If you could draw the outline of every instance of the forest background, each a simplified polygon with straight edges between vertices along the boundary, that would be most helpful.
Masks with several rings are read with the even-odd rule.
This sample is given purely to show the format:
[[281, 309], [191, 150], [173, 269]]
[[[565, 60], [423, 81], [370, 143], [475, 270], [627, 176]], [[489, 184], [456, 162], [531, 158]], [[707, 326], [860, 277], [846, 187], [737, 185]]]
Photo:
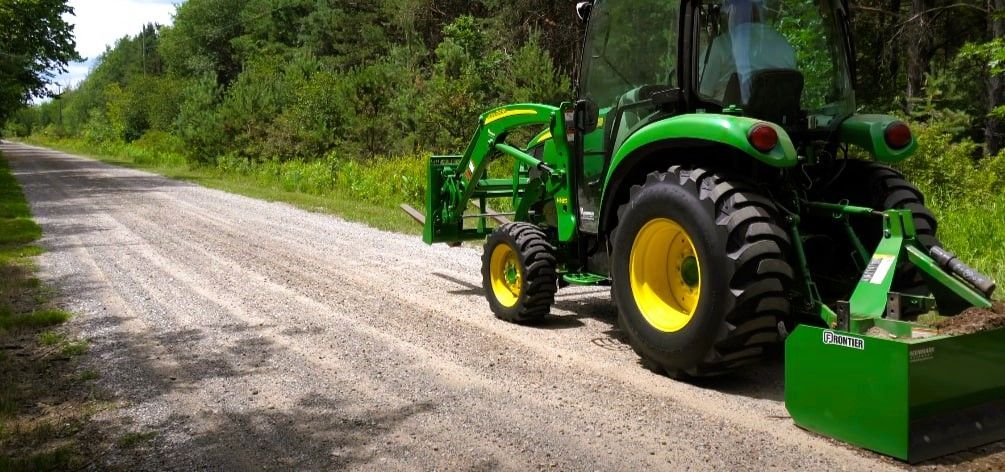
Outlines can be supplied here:
[[[32, 96], [23, 96], [19, 108], [0, 104], [0, 118], [5, 136], [97, 156], [254, 195], [287, 200], [310, 207], [324, 207], [383, 228], [404, 229], [409, 221], [394, 208], [402, 201], [418, 206], [423, 202], [425, 162], [430, 154], [463, 151], [478, 115], [495, 105], [518, 102], [557, 103], [571, 98], [583, 31], [574, 13], [575, 0], [189, 0], [178, 5], [172, 26], [150, 24], [106, 50], [84, 81], [49, 100], [31, 105]], [[894, 113], [909, 121], [920, 142], [919, 153], [900, 167], [926, 194], [940, 221], [939, 234], [948, 247], [1003, 281], [1005, 275], [1005, 0], [857, 0], [851, 4], [858, 68], [856, 95], [860, 112]]]

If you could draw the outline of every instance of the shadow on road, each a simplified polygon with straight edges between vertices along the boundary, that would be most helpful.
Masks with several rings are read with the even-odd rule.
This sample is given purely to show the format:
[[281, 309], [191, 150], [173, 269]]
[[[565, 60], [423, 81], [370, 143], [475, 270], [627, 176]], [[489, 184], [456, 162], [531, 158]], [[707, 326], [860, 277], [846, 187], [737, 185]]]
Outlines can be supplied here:
[[[319, 470], [376, 466], [388, 457], [409, 457], [424, 449], [422, 438], [412, 438], [400, 429], [401, 423], [414, 416], [433, 411], [437, 406], [426, 400], [391, 408], [372, 405], [351, 385], [335, 376], [324, 381], [337, 386], [338, 396], [322, 396], [308, 392], [294, 399], [259, 396], [257, 388], [269, 389], [255, 377], [277, 368], [269, 362], [283, 350], [266, 335], [253, 333], [273, 327], [235, 324], [182, 328], [153, 336], [126, 326], [136, 319], [124, 316], [98, 316], [81, 321], [84, 331], [102, 334], [91, 338], [91, 355], [102, 363], [102, 382], [120, 398], [130, 399], [125, 417], [133, 423], [121, 424], [123, 414], [96, 419], [100, 428], [119, 438], [148, 437], [143, 443], [126, 445], [122, 438], [98, 462], [113, 468], [149, 470], [188, 470], [206, 468], [236, 470]], [[207, 331], [243, 333], [241, 343], [205, 350], [212, 342]], [[206, 396], [206, 390], [218, 391], [223, 385], [219, 404]], [[161, 408], [176, 401], [186, 401], [167, 410]]]
[[[617, 351], [631, 351], [627, 338], [617, 325], [617, 310], [610, 298], [610, 289], [606, 287], [563, 289], [556, 294], [553, 313], [560, 312], [564, 314], [551, 314], [540, 321], [527, 325], [536, 329], [557, 330], [582, 328], [584, 319], [593, 319], [609, 325], [603, 337], [591, 339], [591, 343], [598, 348]], [[765, 399], [782, 402], [784, 398], [784, 365], [782, 349], [771, 350], [763, 361], [744, 367], [732, 374], [710, 378], [682, 380], [703, 388], [707, 388], [724, 393], [758, 399]], [[481, 287], [445, 274], [434, 272], [435, 276], [463, 287], [449, 292], [453, 294], [484, 296], [484, 291]], [[639, 359], [639, 367], [654, 371], [654, 367]], [[676, 380], [666, 378], [667, 382]]]

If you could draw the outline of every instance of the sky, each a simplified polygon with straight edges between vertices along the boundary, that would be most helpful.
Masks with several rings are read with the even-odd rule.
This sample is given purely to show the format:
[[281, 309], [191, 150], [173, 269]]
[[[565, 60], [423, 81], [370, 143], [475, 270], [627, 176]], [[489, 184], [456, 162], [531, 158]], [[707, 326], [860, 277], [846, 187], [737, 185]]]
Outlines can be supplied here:
[[114, 45], [115, 41], [125, 36], [133, 36], [140, 32], [144, 24], [152, 22], [164, 25], [171, 24], [176, 2], [180, 3], [184, 0], [69, 0], [68, 4], [75, 9], [75, 15], [67, 15], [63, 18], [69, 23], [74, 25], [74, 32], [78, 51], [85, 61], [68, 65], [69, 72], [61, 75], [56, 79], [61, 88], [68, 84], [75, 85], [84, 79], [98, 56], [109, 46]]

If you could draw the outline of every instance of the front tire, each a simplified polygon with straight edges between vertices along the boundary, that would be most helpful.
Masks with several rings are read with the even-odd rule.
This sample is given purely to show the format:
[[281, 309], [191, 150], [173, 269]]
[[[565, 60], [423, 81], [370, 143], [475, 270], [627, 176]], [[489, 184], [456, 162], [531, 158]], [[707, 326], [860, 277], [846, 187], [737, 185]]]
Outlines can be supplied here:
[[539, 320], [549, 313], [557, 289], [555, 248], [541, 229], [529, 223], [517, 222], [501, 225], [487, 238], [482, 259], [483, 288], [492, 311], [500, 319], [511, 322], [525, 323]]
[[776, 206], [750, 187], [705, 169], [690, 169], [674, 166], [667, 171], [650, 173], [644, 184], [632, 187], [629, 201], [618, 209], [618, 225], [613, 235], [612, 278], [620, 325], [634, 350], [649, 364], [674, 376], [705, 376], [721, 374], [760, 358], [766, 347], [778, 341], [777, 323], [791, 313], [786, 290], [794, 276], [787, 257], [790, 245], [786, 232], [778, 225]]

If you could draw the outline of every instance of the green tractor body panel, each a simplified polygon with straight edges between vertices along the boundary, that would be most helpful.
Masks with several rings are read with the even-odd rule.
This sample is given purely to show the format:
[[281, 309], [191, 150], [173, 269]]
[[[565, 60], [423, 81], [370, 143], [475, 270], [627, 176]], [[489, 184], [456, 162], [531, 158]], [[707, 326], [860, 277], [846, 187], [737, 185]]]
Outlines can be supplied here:
[[[652, 123], [631, 135], [618, 149], [614, 150], [612, 162], [607, 177], [608, 182], [620, 163], [634, 152], [655, 142], [678, 139], [701, 140], [717, 143], [732, 147], [747, 154], [752, 158], [774, 167], [785, 168], [793, 167], [798, 163], [796, 149], [784, 129], [775, 124], [747, 117], [718, 114], [703, 114], [699, 113], [676, 116]], [[778, 133], [778, 144], [769, 153], [763, 153], [755, 149], [748, 140], [748, 134], [752, 127], [759, 124], [771, 126]]]
[[865, 115], [854, 115], [843, 121], [840, 127], [840, 137], [841, 141], [858, 146], [866, 150], [878, 161], [888, 163], [894, 163], [899, 162], [913, 155], [917, 148], [917, 141], [912, 137], [910, 144], [901, 149], [893, 149], [886, 142], [884, 136], [886, 128], [893, 123], [898, 122], [897, 118], [887, 115]]
[[998, 440], [1005, 436], [1005, 328], [960, 336], [936, 336], [920, 339], [891, 339], [809, 326], [799, 326], [787, 340], [785, 347], [785, 404], [795, 423], [806, 429], [913, 463]]

